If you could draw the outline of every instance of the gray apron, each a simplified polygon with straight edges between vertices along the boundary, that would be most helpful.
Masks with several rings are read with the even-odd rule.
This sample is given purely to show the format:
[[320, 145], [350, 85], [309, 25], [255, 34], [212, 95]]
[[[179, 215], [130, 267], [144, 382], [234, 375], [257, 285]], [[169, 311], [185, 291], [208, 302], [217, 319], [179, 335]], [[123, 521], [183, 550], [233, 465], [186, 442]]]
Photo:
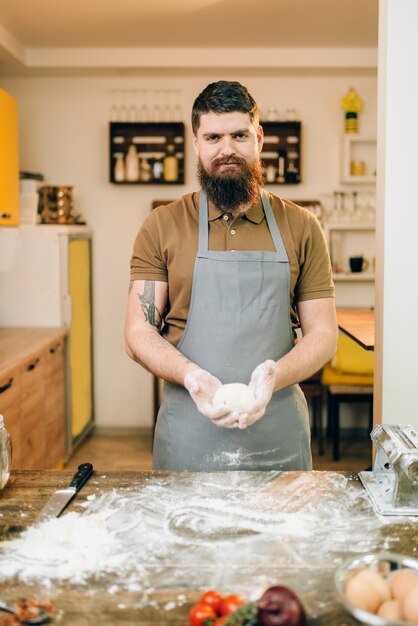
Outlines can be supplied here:
[[[177, 348], [189, 359], [218, 378], [223, 384], [239, 382], [248, 384], [254, 368], [267, 359], [276, 361], [291, 350], [294, 344], [290, 316], [290, 273], [288, 257], [267, 195], [262, 190], [261, 195], [265, 216], [276, 251], [208, 251], [208, 205], [206, 196], [202, 191], [200, 196], [198, 253], [195, 261], [190, 308], [187, 324]], [[155, 431], [153, 458], [153, 469], [205, 471], [228, 470], [306, 470], [312, 467], [308, 412], [306, 400], [298, 385], [293, 385], [273, 394], [263, 417], [247, 429], [217, 427], [198, 411], [188, 392], [183, 386], [166, 382]]]

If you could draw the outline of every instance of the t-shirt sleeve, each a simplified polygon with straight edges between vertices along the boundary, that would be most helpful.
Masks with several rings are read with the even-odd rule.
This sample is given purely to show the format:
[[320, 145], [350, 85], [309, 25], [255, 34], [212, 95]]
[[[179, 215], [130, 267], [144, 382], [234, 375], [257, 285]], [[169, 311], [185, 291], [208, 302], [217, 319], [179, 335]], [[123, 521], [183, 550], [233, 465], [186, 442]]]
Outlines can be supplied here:
[[329, 253], [323, 230], [317, 218], [313, 215], [309, 215], [305, 237], [302, 238], [302, 244], [300, 262], [300, 270], [295, 289], [295, 303], [302, 301], [313, 299], [335, 297], [335, 290], [332, 278], [332, 271]]
[[134, 242], [132, 255], [130, 263], [130, 280], [154, 280], [167, 282], [168, 278], [167, 265], [165, 256], [162, 250], [161, 228], [158, 222], [155, 211], [144, 222], [139, 231]]

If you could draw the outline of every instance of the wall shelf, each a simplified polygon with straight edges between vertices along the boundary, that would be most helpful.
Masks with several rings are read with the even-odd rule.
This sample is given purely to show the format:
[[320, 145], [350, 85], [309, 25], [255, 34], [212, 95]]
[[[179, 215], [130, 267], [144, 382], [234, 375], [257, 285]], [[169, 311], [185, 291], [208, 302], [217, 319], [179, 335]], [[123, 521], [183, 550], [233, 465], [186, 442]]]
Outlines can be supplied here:
[[[342, 140], [342, 163], [341, 180], [344, 183], [361, 184], [375, 184], [376, 180], [376, 139], [374, 136], [355, 134], [345, 134]], [[364, 162], [364, 175], [354, 175], [351, 168], [352, 162]]]
[[[111, 122], [109, 126], [109, 182], [118, 185], [172, 185], [184, 184], [185, 142], [184, 123], [178, 122]], [[132, 180], [126, 175], [128, 150], [133, 145], [138, 157], [138, 177]], [[176, 166], [177, 174], [169, 179], [165, 177], [164, 161], [169, 154], [171, 145], [177, 162]], [[122, 171], [125, 167], [125, 173], [120, 178], [117, 173]]]
[[263, 168], [266, 179], [266, 185], [277, 184], [282, 185], [297, 184], [301, 182], [301, 121], [287, 121], [281, 122], [261, 121], [260, 123], [264, 132], [264, 142], [261, 157], [263, 164]]
[[334, 282], [374, 282], [375, 278], [375, 274], [371, 272], [338, 272], [340, 273], [333, 272], [333, 278]]
[[360, 222], [356, 223], [332, 222], [326, 222], [323, 229], [327, 232], [334, 231], [375, 231], [375, 224], [371, 222], [364, 223]]
[[[375, 223], [324, 223], [324, 231], [330, 254], [332, 267], [334, 271], [333, 276], [334, 281], [339, 282], [374, 282], [374, 267], [373, 263], [375, 244]], [[368, 256], [368, 266], [363, 272], [351, 272], [349, 268], [349, 256]]]

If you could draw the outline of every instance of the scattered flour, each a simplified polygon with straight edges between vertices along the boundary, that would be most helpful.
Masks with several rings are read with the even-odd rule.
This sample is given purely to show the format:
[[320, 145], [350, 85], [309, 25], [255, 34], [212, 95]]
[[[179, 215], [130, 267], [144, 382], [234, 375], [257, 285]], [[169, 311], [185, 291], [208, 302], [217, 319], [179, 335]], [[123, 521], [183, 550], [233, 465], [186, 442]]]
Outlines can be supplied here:
[[[345, 555], [390, 548], [383, 528], [386, 522], [376, 517], [363, 489], [342, 475], [311, 472], [280, 477], [280, 472], [231, 472], [226, 481], [223, 473], [200, 474], [186, 473], [161, 477], [150, 475], [143, 484], [105, 492], [86, 502], [81, 513], [71, 512], [29, 528], [17, 538], [0, 543], [0, 581], [16, 577], [25, 582], [40, 581], [46, 587], [67, 583], [86, 585], [91, 592], [95, 582], [105, 582], [109, 593], [116, 593], [121, 589], [142, 592], [175, 584], [186, 589], [197, 583], [203, 587], [231, 588], [231, 582], [240, 576], [253, 590], [258, 581], [252, 575], [262, 562], [267, 570], [285, 565], [320, 567], [327, 561], [331, 572]], [[258, 580], [261, 592], [266, 585], [265, 578]]]

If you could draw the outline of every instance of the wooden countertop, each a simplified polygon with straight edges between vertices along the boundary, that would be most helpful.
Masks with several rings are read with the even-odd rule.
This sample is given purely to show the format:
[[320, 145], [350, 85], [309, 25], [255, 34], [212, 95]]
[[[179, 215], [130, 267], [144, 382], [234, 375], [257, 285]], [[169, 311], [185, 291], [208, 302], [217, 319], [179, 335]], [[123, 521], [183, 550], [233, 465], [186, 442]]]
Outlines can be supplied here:
[[[96, 515], [102, 513], [104, 525], [113, 523], [115, 529], [119, 529], [117, 559], [129, 555], [131, 570], [96, 572], [94, 578], [83, 584], [53, 580], [50, 588], [43, 577], [24, 583], [20, 577], [11, 583], [4, 577], [5, 565], [0, 548], [0, 597], [11, 601], [20, 598], [49, 598], [62, 613], [60, 624], [73, 626], [129, 624], [141, 626], [186, 625], [188, 610], [204, 590], [216, 587], [223, 593], [239, 593], [248, 599], [251, 592], [256, 599], [269, 586], [276, 583], [286, 584], [295, 590], [305, 605], [310, 623], [322, 626], [355, 626], [356, 622], [339, 603], [334, 591], [333, 575], [338, 566], [345, 558], [383, 550], [410, 555], [416, 542], [416, 519], [378, 520], [358, 478], [345, 473], [325, 472], [220, 472], [211, 474], [187, 472], [119, 472], [94, 473], [58, 521], [75, 523], [66, 513], [73, 511], [87, 517], [84, 502]], [[68, 485], [73, 472], [63, 471], [16, 471], [0, 495], [0, 540], [16, 538], [29, 526], [54, 490]], [[33, 566], [33, 557], [20, 564], [22, 574], [28, 576]], [[109, 568], [113, 560], [109, 552], [106, 563]], [[54, 572], [64, 571], [53, 561]]]
[[32, 358], [47, 345], [64, 337], [68, 331], [67, 327], [57, 328], [20, 328], [2, 327], [0, 330], [0, 377], [7, 375], [8, 371], [18, 365], [24, 360]]
[[343, 309], [337, 308], [337, 319], [339, 328], [346, 334], [367, 350], [374, 350], [374, 332], [375, 312], [371, 309]]

